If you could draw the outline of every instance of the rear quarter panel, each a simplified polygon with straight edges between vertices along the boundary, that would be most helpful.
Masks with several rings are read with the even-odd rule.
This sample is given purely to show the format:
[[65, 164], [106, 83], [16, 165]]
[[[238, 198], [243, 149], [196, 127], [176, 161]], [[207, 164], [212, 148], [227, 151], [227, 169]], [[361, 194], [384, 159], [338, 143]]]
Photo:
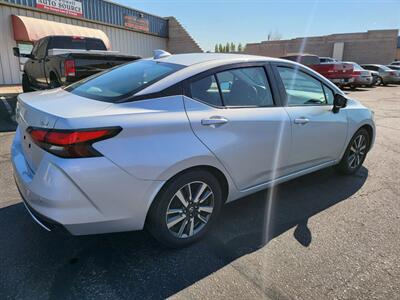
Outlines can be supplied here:
[[193, 133], [184, 109], [182, 95], [120, 104], [115, 104], [95, 116], [61, 119], [56, 123], [56, 128], [85, 128], [115, 126], [120, 126], [124, 129], [116, 137], [93, 144], [95, 148], [114, 163], [136, 178], [146, 180], [158, 180], [163, 181], [168, 180], [178, 173], [189, 168], [203, 165], [215, 167], [224, 173], [229, 183], [231, 180], [226, 171], [215, 157], [198, 139]]

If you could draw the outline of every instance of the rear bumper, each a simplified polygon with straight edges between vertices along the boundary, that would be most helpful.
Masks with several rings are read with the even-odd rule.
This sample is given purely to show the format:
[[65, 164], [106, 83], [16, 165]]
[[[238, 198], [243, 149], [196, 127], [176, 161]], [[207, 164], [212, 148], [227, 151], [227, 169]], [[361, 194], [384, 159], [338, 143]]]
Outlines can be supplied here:
[[147, 213], [152, 201], [164, 182], [160, 181], [140, 180], [135, 178], [124, 171], [104, 157], [100, 157], [85, 159], [62, 159], [47, 153], [43, 155], [42, 159], [36, 170], [32, 170], [25, 159], [20, 142], [19, 130], [18, 129], [12, 147], [12, 161], [15, 180], [27, 209], [35, 220], [44, 228], [53, 231], [63, 227], [70, 233], [74, 235], [94, 234], [112, 232], [139, 230], [143, 228]]
[[352, 77], [350, 78], [329, 78], [329, 80], [336, 84], [350, 84], [350, 83], [354, 82], [354, 78]]
[[354, 81], [350, 84], [354, 86], [369, 85], [373, 84], [373, 80], [372, 76], [356, 76], [358, 77], [354, 77]]

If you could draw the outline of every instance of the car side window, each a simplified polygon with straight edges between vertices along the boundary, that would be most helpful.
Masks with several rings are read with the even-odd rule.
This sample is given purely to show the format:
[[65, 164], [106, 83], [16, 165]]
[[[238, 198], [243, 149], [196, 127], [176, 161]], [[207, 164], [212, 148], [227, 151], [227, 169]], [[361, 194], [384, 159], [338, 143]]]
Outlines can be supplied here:
[[40, 45], [42, 42], [43, 41], [39, 41], [34, 44], [31, 54], [34, 55], [32, 56], [36, 58], [37, 56], [38, 49]]
[[326, 97], [327, 104], [332, 105], [333, 105], [334, 99], [334, 93], [331, 88], [330, 88], [325, 85], [323, 85], [323, 89], [325, 94], [325, 99]]
[[217, 73], [217, 77], [221, 92], [224, 105], [228, 107], [233, 107], [237, 106], [242, 107], [268, 107], [274, 105], [272, 94], [266, 75], [264, 67], [247, 67], [245, 68], [239, 68]]
[[222, 106], [221, 96], [220, 95], [218, 85], [214, 75], [211, 75], [190, 83], [190, 92], [192, 98], [204, 102], [213, 106]]
[[37, 51], [35, 56], [38, 58], [44, 58], [46, 54], [47, 43], [47, 39], [43, 39], [45, 40], [42, 40], [38, 46]]
[[287, 103], [289, 106], [310, 105], [323, 105], [327, 104], [326, 98], [322, 83], [318, 80], [311, 76], [297, 69], [286, 67], [278, 67], [278, 70], [286, 91], [287, 97]]

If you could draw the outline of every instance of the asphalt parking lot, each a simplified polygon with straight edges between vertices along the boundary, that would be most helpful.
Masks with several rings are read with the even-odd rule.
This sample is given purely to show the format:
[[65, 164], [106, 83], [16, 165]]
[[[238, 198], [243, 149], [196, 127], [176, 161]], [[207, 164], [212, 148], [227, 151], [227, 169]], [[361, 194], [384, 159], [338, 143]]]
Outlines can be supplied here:
[[349, 94], [374, 110], [377, 127], [377, 137], [374, 149], [369, 154], [363, 168], [354, 176], [340, 176], [331, 168], [277, 186], [274, 191], [265, 191], [227, 205], [216, 227], [204, 241], [182, 250], [172, 250], [161, 247], [145, 232], [139, 232], [76, 237], [56, 235], [46, 232], [36, 225], [25, 210], [13, 182], [9, 150], [15, 124], [3, 113], [2, 118], [11, 131], [0, 133], [0, 298], [7, 299], [153, 299], [169, 297], [180, 299], [221, 298], [260, 299], [400, 299], [400, 85], [356, 90]]

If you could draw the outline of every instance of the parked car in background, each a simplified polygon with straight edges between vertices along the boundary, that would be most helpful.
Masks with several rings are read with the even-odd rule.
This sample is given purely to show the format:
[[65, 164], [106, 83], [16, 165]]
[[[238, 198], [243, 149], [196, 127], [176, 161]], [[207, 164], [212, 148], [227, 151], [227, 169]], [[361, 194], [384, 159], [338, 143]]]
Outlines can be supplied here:
[[386, 85], [392, 83], [399, 83], [400, 81], [400, 77], [397, 76], [397, 72], [396, 71], [391, 69], [384, 65], [374, 64], [362, 64], [364, 65], [360, 65], [365, 69], [375, 71], [379, 73], [379, 76], [377, 80], [377, 85]]
[[371, 70], [366, 70], [369, 71], [370, 75], [372, 76], [373, 84], [373, 85], [377, 85], [379, 80], [379, 72]]
[[349, 98], [331, 82], [311, 69], [289, 61], [256, 56], [208, 53], [171, 55], [165, 52], [147, 60], [141, 60], [123, 65], [62, 88], [18, 95], [17, 116], [18, 126], [12, 147], [12, 160], [16, 182], [26, 207], [38, 223], [48, 230], [61, 227], [75, 235], [140, 230], [145, 226], [160, 241], [169, 246], [181, 248], [202, 238], [217, 219], [224, 204], [290, 179], [334, 165], [345, 174], [354, 174], [362, 165], [375, 140], [375, 128], [372, 112], [357, 101]]
[[[400, 65], [388, 65], [386, 66], [392, 70], [396, 71], [397, 72], [397, 76], [400, 78]], [[400, 83], [400, 79], [399, 80], [395, 83]]]
[[339, 86], [345, 86], [351, 84], [354, 80], [353, 75], [353, 65], [339, 62], [329, 62], [321, 63], [320, 59], [318, 56], [310, 54], [292, 54], [280, 58], [297, 62], [305, 65], [316, 71], [331, 81]]
[[22, 77], [22, 85], [24, 93], [36, 90], [48, 89], [70, 84], [94, 74], [124, 63], [139, 59], [141, 57], [122, 55], [118, 54], [118, 52], [108, 51], [104, 43], [101, 39], [76, 36], [47, 36], [37, 41], [32, 50], [31, 54], [27, 55], [20, 54], [18, 47], [13, 48], [14, 55], [18, 57], [27, 57], [29, 58], [24, 65], [24, 71]]
[[353, 71], [352, 76], [354, 80], [349, 84], [348, 85], [351, 89], [355, 89], [357, 87], [364, 86], [368, 86], [370, 87], [374, 85], [373, 80], [373, 78], [369, 71], [363, 68], [358, 64], [354, 62], [342, 62], [353, 65]]
[[392, 62], [391, 65], [395, 65], [400, 66], [400, 61], [398, 60], [396, 60]]

